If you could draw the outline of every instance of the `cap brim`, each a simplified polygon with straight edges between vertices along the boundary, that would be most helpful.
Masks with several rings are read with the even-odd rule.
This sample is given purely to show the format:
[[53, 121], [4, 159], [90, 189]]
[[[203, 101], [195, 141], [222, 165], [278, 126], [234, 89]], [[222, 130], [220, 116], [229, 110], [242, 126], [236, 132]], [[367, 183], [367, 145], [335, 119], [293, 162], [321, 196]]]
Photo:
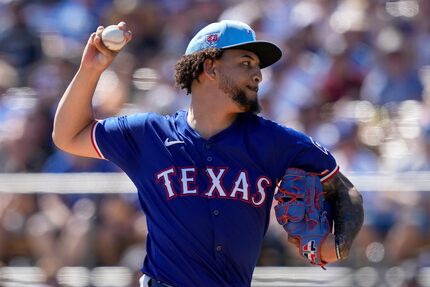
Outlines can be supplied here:
[[280, 48], [276, 45], [270, 42], [264, 41], [255, 41], [251, 42], [247, 42], [236, 45], [226, 46], [221, 49], [241, 49], [250, 51], [256, 54], [260, 61], [260, 68], [264, 68], [269, 66], [273, 64], [279, 60], [282, 56], [282, 52]]

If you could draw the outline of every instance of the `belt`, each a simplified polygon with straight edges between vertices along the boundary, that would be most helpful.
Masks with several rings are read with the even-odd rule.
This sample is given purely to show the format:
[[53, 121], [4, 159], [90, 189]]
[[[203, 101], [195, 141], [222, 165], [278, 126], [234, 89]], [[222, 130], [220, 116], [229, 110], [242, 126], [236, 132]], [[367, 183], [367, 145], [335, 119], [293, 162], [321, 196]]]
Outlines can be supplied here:
[[150, 278], [148, 282], [148, 286], [151, 287], [174, 287], [172, 286], [161, 282], [161, 281], [153, 279], [154, 278]]

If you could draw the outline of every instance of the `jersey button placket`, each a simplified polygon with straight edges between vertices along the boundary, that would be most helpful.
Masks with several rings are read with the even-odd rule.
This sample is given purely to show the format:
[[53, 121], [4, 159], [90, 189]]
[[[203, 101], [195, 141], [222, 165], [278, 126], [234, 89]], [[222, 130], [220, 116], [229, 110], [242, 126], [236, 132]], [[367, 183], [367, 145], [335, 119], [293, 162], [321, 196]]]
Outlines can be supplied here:
[[[217, 233], [218, 235], [217, 228], [215, 227], [215, 234], [216, 234], [215, 238], [215, 242], [218, 241], [218, 244], [216, 244], [215, 249], [218, 252], [216, 253], [221, 253], [219, 252], [223, 251], [223, 247], [221, 243], [222, 241], [223, 240], [219, 241], [217, 240], [221, 238], [218, 238]], [[217, 218], [220, 216], [220, 210], [216, 208], [212, 210], [212, 214], [213, 216], [215, 221], [219, 221], [214, 218]], [[214, 225], [216, 226], [218, 225]]]
[[212, 143], [208, 142], [203, 145], [204, 147], [206, 157], [206, 161], [207, 163], [211, 163], [215, 160], [214, 159], [211, 154]]
[[[209, 142], [208, 142], [203, 145], [205, 154], [206, 162], [209, 163], [213, 164], [214, 159], [212, 155], [211, 154], [212, 144]], [[217, 253], [221, 254], [222, 250], [223, 252], [223, 248], [222, 244], [218, 244], [214, 246]], [[212, 214], [214, 217], [219, 217], [220, 215], [220, 210], [216, 208], [212, 210]], [[217, 233], [215, 230], [215, 234]]]

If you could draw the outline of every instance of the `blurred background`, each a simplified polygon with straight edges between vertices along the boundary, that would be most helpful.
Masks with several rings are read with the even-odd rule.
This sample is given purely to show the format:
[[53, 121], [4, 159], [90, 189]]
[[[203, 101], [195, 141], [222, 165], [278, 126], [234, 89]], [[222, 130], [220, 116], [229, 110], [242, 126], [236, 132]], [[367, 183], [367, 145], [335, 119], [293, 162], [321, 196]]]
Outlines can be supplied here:
[[[137, 286], [140, 266], [145, 254], [146, 225], [133, 189], [115, 192], [115, 187], [109, 186], [109, 192], [88, 192], [78, 186], [65, 193], [46, 192], [25, 181], [25, 176], [35, 174], [50, 175], [82, 173], [120, 173], [117, 167], [106, 161], [74, 157], [55, 148], [51, 140], [52, 120], [58, 101], [77, 70], [84, 45], [98, 25], [108, 26], [125, 20], [133, 33], [133, 40], [103, 75], [95, 93], [94, 102], [97, 118], [151, 111], [167, 114], [187, 106], [190, 99], [184, 92], [174, 88], [173, 67], [194, 34], [207, 24], [222, 19], [240, 20], [252, 25], [258, 38], [270, 40], [282, 47], [284, 54], [280, 62], [264, 70], [260, 93], [264, 116], [309, 134], [334, 154], [342, 170], [363, 193], [365, 205], [365, 224], [348, 259], [330, 267], [326, 274], [339, 270], [348, 281], [335, 286], [430, 286], [430, 96], [430, 1], [424, 0], [159, 0], [0, 0], [0, 174], [0, 286]], [[284, 231], [274, 221], [268, 231], [258, 264], [258, 274], [267, 266], [276, 266], [285, 270], [305, 270], [306, 263], [287, 242]], [[412, 175], [409, 179], [396, 184], [393, 179], [403, 175]], [[305, 286], [298, 282], [275, 286]], [[309, 274], [319, 274], [315, 267], [309, 267]], [[12, 190], [6, 187], [11, 181], [18, 186]], [[45, 177], [45, 186], [50, 186], [49, 177]], [[93, 181], [94, 191], [100, 185]]]

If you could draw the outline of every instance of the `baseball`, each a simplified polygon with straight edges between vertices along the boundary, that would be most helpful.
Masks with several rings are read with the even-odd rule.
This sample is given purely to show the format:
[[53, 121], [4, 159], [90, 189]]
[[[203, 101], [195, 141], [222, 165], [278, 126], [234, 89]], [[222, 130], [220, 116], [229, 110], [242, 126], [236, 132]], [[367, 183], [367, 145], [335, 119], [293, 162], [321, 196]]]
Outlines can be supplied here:
[[126, 44], [125, 31], [119, 29], [117, 25], [110, 25], [104, 29], [101, 35], [101, 39], [102, 39], [104, 45], [109, 49], [113, 51], [118, 51]]

